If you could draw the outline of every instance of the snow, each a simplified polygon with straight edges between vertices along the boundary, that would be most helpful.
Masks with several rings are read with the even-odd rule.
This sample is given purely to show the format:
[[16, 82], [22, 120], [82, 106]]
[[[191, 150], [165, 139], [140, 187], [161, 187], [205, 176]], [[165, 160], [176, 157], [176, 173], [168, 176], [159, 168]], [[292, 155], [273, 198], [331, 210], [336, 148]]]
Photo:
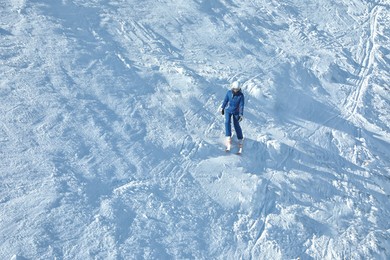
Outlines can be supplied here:
[[[315, 1], [237, 0], [199, 1], [166, 0], [152, 1], [75, 0], [47, 1], [2, 0], [0, 4], [0, 247], [0, 259], [390, 259], [390, 25], [390, 4], [387, 0], [369, 1]], [[245, 137], [244, 154], [224, 153], [224, 120], [218, 110], [230, 82], [239, 80], [247, 100], [242, 126]]]

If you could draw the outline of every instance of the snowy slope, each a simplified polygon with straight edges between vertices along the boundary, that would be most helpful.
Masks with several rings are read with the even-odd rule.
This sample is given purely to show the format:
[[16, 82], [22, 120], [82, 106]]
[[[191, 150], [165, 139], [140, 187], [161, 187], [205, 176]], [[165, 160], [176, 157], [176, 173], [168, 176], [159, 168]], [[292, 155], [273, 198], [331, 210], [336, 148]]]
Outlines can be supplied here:
[[[83, 0], [0, 0], [0, 246], [0, 259], [390, 259], [390, 3], [386, 0], [369, 1], [259, 0], [244, 1], [228, 0], [147, 0], [141, 1]], [[246, 98], [245, 118], [242, 124], [245, 137], [244, 155], [239, 156], [223, 153], [223, 119], [217, 110], [232, 80], [241, 80]]]

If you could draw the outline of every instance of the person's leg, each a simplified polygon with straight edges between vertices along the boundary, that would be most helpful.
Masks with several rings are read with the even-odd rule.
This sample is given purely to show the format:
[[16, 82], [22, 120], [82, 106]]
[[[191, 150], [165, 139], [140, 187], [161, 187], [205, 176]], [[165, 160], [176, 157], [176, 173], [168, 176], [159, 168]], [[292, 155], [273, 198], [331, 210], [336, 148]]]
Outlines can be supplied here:
[[231, 122], [232, 114], [231, 114], [227, 112], [225, 112], [225, 135], [226, 137], [230, 137], [232, 136], [231, 127]]
[[225, 112], [225, 132], [226, 138], [225, 143], [226, 147], [226, 151], [230, 151], [231, 147], [231, 134], [232, 136], [231, 127], [231, 122], [232, 114], [228, 113]]
[[238, 140], [242, 140], [243, 138], [242, 130], [240, 124], [238, 120], [238, 115], [234, 115], [233, 118], [233, 122], [235, 131], [237, 135]]

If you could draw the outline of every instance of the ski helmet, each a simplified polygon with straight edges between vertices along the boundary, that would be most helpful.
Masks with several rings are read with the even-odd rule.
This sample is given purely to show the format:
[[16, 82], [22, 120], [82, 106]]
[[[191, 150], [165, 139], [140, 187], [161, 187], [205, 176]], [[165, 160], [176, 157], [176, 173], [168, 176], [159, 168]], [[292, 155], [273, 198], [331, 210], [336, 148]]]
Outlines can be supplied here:
[[238, 81], [234, 81], [231, 85], [231, 89], [235, 91], [237, 91], [241, 90], [241, 89], [240, 85]]

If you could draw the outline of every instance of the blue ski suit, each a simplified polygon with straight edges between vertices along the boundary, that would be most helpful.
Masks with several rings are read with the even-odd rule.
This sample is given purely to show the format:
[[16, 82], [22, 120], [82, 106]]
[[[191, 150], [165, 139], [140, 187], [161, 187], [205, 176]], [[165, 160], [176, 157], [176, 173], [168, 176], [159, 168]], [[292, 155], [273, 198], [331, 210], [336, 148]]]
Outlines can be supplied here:
[[221, 107], [224, 111], [225, 119], [225, 133], [227, 137], [231, 137], [232, 136], [231, 127], [231, 121], [233, 117], [233, 123], [235, 131], [239, 140], [243, 139], [243, 137], [242, 130], [240, 125], [239, 118], [243, 116], [244, 106], [244, 96], [241, 90], [235, 92], [231, 90], [229, 90], [226, 95]]

